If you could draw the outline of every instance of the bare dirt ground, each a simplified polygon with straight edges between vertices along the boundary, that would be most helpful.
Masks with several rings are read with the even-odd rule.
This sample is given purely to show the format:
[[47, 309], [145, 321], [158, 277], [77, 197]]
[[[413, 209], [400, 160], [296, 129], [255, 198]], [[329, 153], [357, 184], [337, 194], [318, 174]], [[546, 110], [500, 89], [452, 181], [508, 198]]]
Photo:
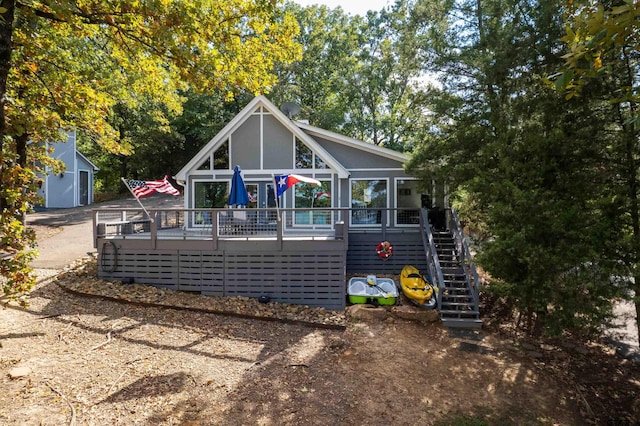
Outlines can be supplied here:
[[[488, 326], [479, 333], [452, 333], [435, 322], [402, 319], [383, 308], [347, 313], [343, 329], [328, 329], [295, 323], [241, 318], [193, 310], [131, 304], [68, 293], [62, 283], [44, 279], [33, 292], [28, 309], [12, 306], [0, 311], [0, 425], [238, 425], [243, 424], [272, 425], [529, 425], [638, 424], [640, 413], [640, 364], [616, 356], [614, 350], [597, 343], [583, 344], [566, 340], [540, 342], [524, 341], [509, 333], [509, 324], [501, 324], [500, 330]], [[178, 306], [184, 306], [184, 297], [165, 290], [148, 289]], [[69, 276], [67, 280], [91, 280], [91, 271]], [[23, 377], [10, 377], [17, 367], [27, 367]], [[242, 302], [249, 315], [256, 306]], [[193, 302], [207, 297], [188, 295]]]

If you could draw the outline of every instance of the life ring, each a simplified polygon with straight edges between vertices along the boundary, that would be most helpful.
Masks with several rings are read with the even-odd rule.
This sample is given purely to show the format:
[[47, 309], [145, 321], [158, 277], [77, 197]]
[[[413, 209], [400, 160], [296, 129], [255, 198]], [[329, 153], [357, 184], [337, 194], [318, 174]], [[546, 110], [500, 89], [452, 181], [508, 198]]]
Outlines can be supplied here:
[[382, 241], [377, 245], [376, 250], [377, 254], [382, 258], [385, 259], [389, 258], [392, 254], [393, 250], [393, 248], [389, 241]]

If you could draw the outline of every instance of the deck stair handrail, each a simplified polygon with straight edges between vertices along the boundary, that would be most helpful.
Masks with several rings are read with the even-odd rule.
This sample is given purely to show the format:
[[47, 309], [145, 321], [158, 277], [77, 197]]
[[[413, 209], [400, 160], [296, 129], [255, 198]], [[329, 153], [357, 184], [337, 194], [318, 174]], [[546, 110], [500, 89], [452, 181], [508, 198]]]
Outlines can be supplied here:
[[441, 302], [444, 285], [444, 278], [438, 257], [434, 238], [428, 219], [427, 209], [422, 208], [420, 212], [420, 227], [422, 231], [422, 238], [426, 256], [428, 272], [433, 281], [432, 284], [436, 286], [437, 306], [441, 306]]
[[472, 293], [476, 307], [479, 303], [479, 291], [481, 284], [469, 247], [467, 240], [463, 233], [461, 223], [457, 214], [454, 208], [450, 208], [450, 213], [448, 226], [453, 236], [456, 247], [460, 256], [461, 263], [465, 266], [465, 270], [471, 289], [473, 290]]
[[433, 226], [432, 234], [441, 270], [444, 277], [438, 297], [438, 308], [442, 324], [447, 327], [464, 328], [478, 328], [482, 326], [482, 320], [480, 319], [478, 290], [479, 280], [468, 245], [462, 232], [462, 227], [455, 211], [451, 209], [434, 209], [433, 214], [434, 224], [429, 223], [429, 227]]

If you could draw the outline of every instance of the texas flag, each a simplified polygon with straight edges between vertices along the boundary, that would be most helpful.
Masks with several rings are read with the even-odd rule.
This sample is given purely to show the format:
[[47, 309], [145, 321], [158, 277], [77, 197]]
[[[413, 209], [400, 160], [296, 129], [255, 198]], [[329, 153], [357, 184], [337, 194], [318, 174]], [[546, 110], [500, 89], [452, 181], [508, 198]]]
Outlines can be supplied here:
[[309, 183], [310, 184], [321, 185], [321, 182], [315, 179], [294, 174], [290, 174], [286, 175], [275, 175], [275, 179], [277, 188], [277, 196], [279, 197], [289, 188], [299, 182]]

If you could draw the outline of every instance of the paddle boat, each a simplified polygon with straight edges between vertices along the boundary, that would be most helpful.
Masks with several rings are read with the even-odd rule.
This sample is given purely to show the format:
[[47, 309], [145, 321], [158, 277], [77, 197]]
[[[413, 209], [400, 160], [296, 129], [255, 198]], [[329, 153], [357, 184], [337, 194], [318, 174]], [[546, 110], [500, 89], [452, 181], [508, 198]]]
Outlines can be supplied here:
[[399, 294], [396, 284], [392, 279], [386, 278], [379, 278], [374, 275], [369, 275], [365, 277], [354, 277], [349, 280], [347, 291], [349, 302], [353, 304], [362, 304], [369, 303], [375, 305], [394, 305]]
[[411, 265], [406, 265], [401, 272], [400, 279], [402, 293], [416, 306], [426, 309], [433, 309], [436, 305], [436, 294], [437, 290], [429, 281], [417, 268]]

